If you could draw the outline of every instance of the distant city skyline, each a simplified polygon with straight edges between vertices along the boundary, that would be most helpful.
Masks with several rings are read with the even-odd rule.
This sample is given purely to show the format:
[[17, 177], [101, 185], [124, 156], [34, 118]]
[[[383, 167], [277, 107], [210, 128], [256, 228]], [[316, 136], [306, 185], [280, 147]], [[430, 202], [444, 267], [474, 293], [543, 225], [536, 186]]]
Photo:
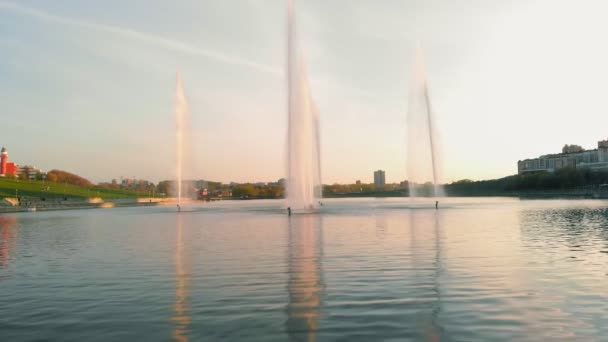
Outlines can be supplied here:
[[[0, 143], [10, 151], [11, 160], [20, 165], [32, 164], [44, 170], [62, 169], [98, 182], [128, 177], [157, 181], [174, 178], [173, 97], [176, 70], [180, 70], [192, 113], [193, 150], [196, 154], [194, 178], [225, 182], [275, 181], [285, 176], [286, 111], [285, 98], [285, 0], [181, 1], [177, 3], [108, 0], [94, 3], [65, 0], [51, 2], [38, 0], [0, 1], [0, 48], [4, 62], [0, 64], [0, 92], [2, 132]], [[601, 43], [608, 26], [603, 17], [608, 5], [598, 0], [571, 1], [529, 0], [498, 1], [466, 0], [455, 2], [445, 0], [372, 2], [362, 0], [296, 1], [298, 35], [307, 61], [312, 91], [320, 110], [323, 184], [371, 182], [374, 169], [386, 170], [386, 184], [406, 180], [406, 119], [408, 87], [416, 45], [424, 47], [431, 95], [443, 153], [443, 181], [497, 178], [517, 173], [516, 161], [558, 151], [565, 143], [589, 147], [608, 137], [608, 104], [603, 100], [608, 72], [608, 47]]]

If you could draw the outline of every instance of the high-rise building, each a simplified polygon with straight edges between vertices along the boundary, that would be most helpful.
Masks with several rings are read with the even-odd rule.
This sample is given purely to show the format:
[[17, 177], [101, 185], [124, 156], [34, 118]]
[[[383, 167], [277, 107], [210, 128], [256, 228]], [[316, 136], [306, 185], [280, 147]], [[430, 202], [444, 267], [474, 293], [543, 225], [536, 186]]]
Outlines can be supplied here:
[[374, 183], [376, 187], [382, 187], [386, 184], [385, 181], [385, 171], [381, 170], [378, 170], [374, 172]]

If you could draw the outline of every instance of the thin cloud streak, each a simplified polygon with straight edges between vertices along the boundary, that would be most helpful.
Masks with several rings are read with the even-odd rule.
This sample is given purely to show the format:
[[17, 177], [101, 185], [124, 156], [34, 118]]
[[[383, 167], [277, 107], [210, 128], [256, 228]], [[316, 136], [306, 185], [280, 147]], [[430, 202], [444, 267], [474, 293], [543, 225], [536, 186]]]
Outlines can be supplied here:
[[219, 51], [204, 49], [191, 44], [125, 28], [87, 22], [67, 17], [59, 16], [36, 9], [9, 2], [0, 2], [0, 9], [4, 9], [37, 18], [43, 20], [61, 24], [114, 34], [123, 37], [155, 45], [170, 50], [209, 58], [219, 62], [246, 67], [261, 72], [283, 77], [283, 70], [279, 68], [250, 61], [246, 59]]
[[[42, 20], [70, 26], [108, 33], [146, 43], [170, 50], [208, 58], [219, 62], [248, 68], [260, 72], [272, 75], [279, 78], [284, 78], [284, 69], [251, 61], [238, 56], [231, 55], [220, 51], [201, 48], [191, 44], [155, 35], [126, 28], [88, 22], [68, 17], [55, 15], [44, 11], [10, 2], [0, 2], [0, 8], [36, 18]], [[376, 101], [380, 99], [385, 102], [387, 99], [373, 92], [350, 86], [346, 87], [328, 79], [310, 80], [315, 88], [322, 88], [325, 84], [331, 88], [345, 90], [356, 93], [360, 97]]]

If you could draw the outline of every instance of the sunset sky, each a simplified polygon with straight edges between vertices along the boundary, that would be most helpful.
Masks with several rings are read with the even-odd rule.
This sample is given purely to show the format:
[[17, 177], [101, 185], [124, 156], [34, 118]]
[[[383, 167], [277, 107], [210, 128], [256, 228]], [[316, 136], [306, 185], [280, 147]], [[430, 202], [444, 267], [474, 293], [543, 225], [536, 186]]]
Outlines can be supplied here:
[[[0, 0], [0, 144], [7, 147], [11, 160], [21, 164], [33, 164], [45, 170], [60, 168], [97, 181], [133, 177], [156, 181], [174, 177], [174, 131], [173, 102], [176, 70], [180, 70], [192, 115], [192, 142], [198, 178], [222, 181], [274, 181], [285, 176], [286, 109], [285, 98], [286, 0], [204, 0], [8, 1]], [[416, 45], [423, 47], [435, 117], [440, 134], [444, 180], [496, 178], [516, 173], [516, 160], [559, 151], [566, 142], [594, 149], [598, 140], [608, 138], [608, 46], [606, 42], [608, 4], [598, 0], [565, 1], [553, 0], [418, 0], [296, 0], [297, 26], [300, 46], [307, 62], [312, 93], [320, 109], [323, 183], [373, 181], [373, 170], [385, 169], [387, 183], [406, 179], [406, 117], [408, 88]]]

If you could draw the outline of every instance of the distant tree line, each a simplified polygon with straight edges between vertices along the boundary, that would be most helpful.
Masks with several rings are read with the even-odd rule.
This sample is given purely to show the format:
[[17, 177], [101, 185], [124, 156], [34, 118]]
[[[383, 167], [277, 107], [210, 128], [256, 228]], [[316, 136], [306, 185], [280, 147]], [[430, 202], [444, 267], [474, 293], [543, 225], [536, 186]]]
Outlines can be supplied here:
[[583, 187], [598, 187], [604, 184], [608, 184], [608, 172], [593, 171], [589, 169], [577, 169], [570, 167], [557, 170], [554, 172], [538, 172], [515, 175], [493, 180], [476, 181], [466, 180], [462, 180], [446, 185], [446, 190], [449, 195], [469, 195], [498, 194], [512, 192], [559, 190], [572, 190]]
[[272, 199], [283, 198], [285, 192], [282, 186], [278, 185], [271, 185], [267, 184], [263, 185], [257, 185], [249, 183], [247, 184], [239, 184], [232, 187], [232, 193], [233, 197], [242, 198], [249, 198]]
[[[221, 182], [205, 181], [196, 181], [188, 180], [182, 182], [182, 196], [196, 198], [200, 198], [202, 189], [206, 189], [209, 197], [214, 197], [221, 194], [224, 197], [230, 194], [235, 198], [260, 199], [270, 199], [283, 198], [285, 192], [282, 186], [275, 183], [263, 184], [243, 183], [245, 184], [222, 184]], [[172, 180], [165, 180], [159, 182], [156, 188], [156, 192], [168, 196], [175, 196], [177, 186], [177, 182]]]
[[[587, 169], [563, 168], [553, 172], [538, 172], [515, 175], [493, 180], [473, 181], [465, 179], [444, 185], [449, 196], [470, 195], [496, 195], [526, 192], [564, 190], [571, 190], [579, 188], [597, 187], [608, 184], [608, 172], [600, 172]], [[202, 181], [184, 181], [182, 185], [182, 195], [194, 198], [200, 197], [201, 189], [207, 189], [209, 197], [218, 196], [248, 199], [276, 199], [285, 197], [285, 189], [280, 183], [255, 184], [251, 183], [239, 184], [224, 184], [220, 182]], [[358, 183], [354, 184], [335, 184], [323, 186], [323, 197], [343, 197], [370, 196], [385, 197], [408, 196], [409, 192], [407, 180], [399, 184], [389, 184], [378, 187], [373, 184]], [[85, 187], [94, 187], [90, 181], [80, 176], [61, 170], [50, 170], [45, 177], [50, 182], [62, 183]], [[132, 189], [141, 192], [153, 192], [157, 195], [174, 196], [177, 182], [166, 180], [160, 182], [156, 185], [150, 184], [145, 188]], [[433, 187], [430, 182], [417, 186], [417, 194], [424, 196], [431, 195]], [[121, 188], [118, 184], [106, 184], [99, 184], [97, 187], [110, 189]]]
[[339, 184], [323, 185], [323, 196], [326, 197], [396, 197], [407, 196], [407, 182], [403, 182], [406, 184], [388, 184], [381, 186], [377, 186], [373, 183], [369, 184], [365, 183], [347, 184]]

